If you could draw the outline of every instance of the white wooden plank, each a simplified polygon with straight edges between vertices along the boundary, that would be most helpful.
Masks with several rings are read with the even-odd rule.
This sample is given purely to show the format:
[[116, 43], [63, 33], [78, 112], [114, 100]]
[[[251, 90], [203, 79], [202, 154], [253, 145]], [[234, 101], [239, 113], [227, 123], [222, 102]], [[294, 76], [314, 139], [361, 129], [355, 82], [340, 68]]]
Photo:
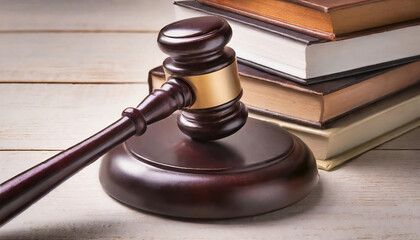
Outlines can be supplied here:
[[119, 118], [126, 107], [136, 107], [148, 93], [147, 84], [0, 84], [0, 149], [65, 149], [99, 131]]
[[173, 0], [120, 0], [116, 1], [112, 0], [74, 0], [70, 1], [64, 0], [49, 1], [37, 0], [0, 0], [0, 31], [88, 31], [158, 31], [166, 24], [174, 21], [174, 13], [172, 4]]
[[420, 150], [420, 128], [417, 128], [395, 139], [381, 145], [381, 146], [377, 147], [377, 149], [415, 149]]
[[[420, 151], [396, 151], [388, 149], [418, 149], [419, 130], [415, 131], [379, 147], [388, 150], [372, 150], [332, 172], [321, 171], [321, 182], [312, 194], [292, 207], [257, 217], [212, 222], [178, 221], [141, 213], [125, 207], [114, 201], [103, 192], [97, 179], [98, 162], [88, 167], [0, 230], [0, 239], [280, 239], [418, 239], [420, 232], [418, 225], [420, 218]], [[156, 31], [171, 20], [169, 1], [58, 1], [24, 0], [8, 1], [0, 1], [0, 64], [0, 82], [145, 82], [148, 70], [162, 62], [164, 57], [155, 44], [156, 33], [144, 34], [126, 33]], [[128, 106], [135, 106], [148, 93], [146, 84], [82, 85], [56, 84], [0, 84], [0, 149], [64, 149], [96, 132], [119, 117], [122, 110]], [[57, 152], [9, 151], [0, 151], [0, 182], [44, 160]], [[15, 33], [13, 32], [81, 32], [85, 33]], [[159, 14], [151, 9], [160, 9]]]
[[0, 82], [146, 82], [148, 72], [151, 68], [161, 65], [166, 56], [159, 49], [156, 42], [157, 33], [145, 33], [141, 34], [129, 33], [47, 33], [43, 34], [29, 33], [19, 33], [17, 34], [0, 34]]
[[[418, 225], [420, 218], [420, 151], [372, 150], [335, 171], [329, 172], [320, 171], [321, 181], [317, 188], [307, 197], [293, 206], [281, 210], [255, 217], [218, 221], [183, 221], [158, 217], [154, 215], [142, 213], [126, 207], [110, 199], [101, 189], [97, 176], [99, 161], [88, 167], [6, 225], [0, 231], [0, 239], [287, 239], [418, 239], [420, 232]], [[54, 154], [53, 152], [16, 152], [0, 151], [0, 182], [12, 175], [29, 167]]]

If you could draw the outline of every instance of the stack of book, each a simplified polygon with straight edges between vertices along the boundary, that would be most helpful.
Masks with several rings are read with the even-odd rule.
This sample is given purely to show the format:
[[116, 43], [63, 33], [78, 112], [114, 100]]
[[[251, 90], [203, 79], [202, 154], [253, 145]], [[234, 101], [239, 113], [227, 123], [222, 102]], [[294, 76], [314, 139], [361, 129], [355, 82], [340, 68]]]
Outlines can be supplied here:
[[[244, 1], [238, 0], [200, 0], [198, 1], [176, 1], [176, 14], [179, 19], [207, 15], [215, 15], [225, 18], [232, 26], [233, 36], [229, 45], [236, 51], [240, 76], [244, 93], [242, 100], [249, 108], [253, 117], [278, 124], [301, 138], [312, 149], [320, 169], [328, 170], [384, 142], [402, 134], [420, 125], [420, 5], [418, 0], [269, 0]], [[149, 80], [150, 89], [158, 88], [165, 81], [162, 66], [150, 71]]]

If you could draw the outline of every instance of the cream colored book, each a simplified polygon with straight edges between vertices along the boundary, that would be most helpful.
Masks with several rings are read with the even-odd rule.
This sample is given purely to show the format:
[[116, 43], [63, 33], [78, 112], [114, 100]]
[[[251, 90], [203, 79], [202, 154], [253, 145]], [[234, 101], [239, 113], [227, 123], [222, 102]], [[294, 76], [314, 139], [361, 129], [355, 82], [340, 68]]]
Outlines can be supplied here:
[[327, 129], [317, 129], [253, 113], [251, 117], [275, 123], [301, 138], [309, 147], [313, 152], [318, 164], [318, 168], [329, 170], [350, 159], [393, 138], [394, 138], [410, 130], [420, 126], [420, 84], [412, 88], [355, 113], [347, 118], [337, 122], [335, 125]]

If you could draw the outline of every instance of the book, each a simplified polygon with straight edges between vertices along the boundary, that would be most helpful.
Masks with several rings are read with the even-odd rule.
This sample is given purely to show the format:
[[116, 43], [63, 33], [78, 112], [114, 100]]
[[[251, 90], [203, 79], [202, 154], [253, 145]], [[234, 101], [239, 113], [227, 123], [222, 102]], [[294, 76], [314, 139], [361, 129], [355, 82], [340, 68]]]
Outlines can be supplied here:
[[362, 153], [415, 128], [420, 126], [420, 85], [402, 92], [369, 107], [339, 122], [332, 128], [321, 130], [308, 127], [253, 113], [250, 114], [251, 117], [277, 124], [302, 139], [312, 151], [317, 161], [319, 169], [330, 170], [339, 165]]
[[198, 2], [228, 11], [253, 18], [321, 38], [333, 40], [352, 33], [420, 18], [420, 5], [418, 0], [384, 0], [380, 1], [374, 0], [270, 0], [255, 0], [251, 1], [233, 0], [198, 0]]
[[[242, 101], [248, 106], [250, 110], [262, 114], [317, 128], [325, 128], [354, 112], [397, 92], [414, 85], [420, 82], [420, 61], [399, 66], [342, 78], [332, 81], [306, 86], [288, 80], [242, 64], [238, 62], [238, 67], [243, 93]], [[149, 73], [149, 85], [150, 89], [158, 88], [165, 82], [165, 75], [162, 67], [153, 68]]]
[[283, 73], [283, 77], [287, 77], [291, 80], [310, 84], [311, 80], [305, 81], [305, 79], [316, 79], [311, 83], [329, 80], [362, 72], [396, 65], [402, 61], [408, 62], [419, 59], [420, 53], [420, 25], [418, 20], [387, 31], [380, 31], [372, 34], [335, 41], [328, 41], [268, 23], [192, 1], [176, 1], [175, 15], [179, 19], [208, 15], [220, 16], [226, 19], [233, 29], [233, 37], [229, 45], [236, 51], [239, 61], [246, 59], [249, 63], [253, 63], [254, 67], [263, 66], [267, 69], [271, 69], [273, 73]]

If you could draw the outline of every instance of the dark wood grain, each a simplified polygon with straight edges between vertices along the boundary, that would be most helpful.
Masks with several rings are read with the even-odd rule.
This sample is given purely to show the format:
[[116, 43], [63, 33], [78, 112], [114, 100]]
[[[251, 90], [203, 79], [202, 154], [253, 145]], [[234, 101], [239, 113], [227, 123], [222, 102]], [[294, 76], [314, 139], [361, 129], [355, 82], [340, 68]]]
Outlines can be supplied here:
[[164, 84], [161, 89], [156, 90], [143, 100], [141, 104], [136, 108], [128, 108], [123, 113], [123, 117], [100, 132], [68, 149], [50, 158], [45, 161], [5, 182], [0, 185], [0, 226], [24, 210], [59, 185], [71, 176], [94, 161], [107, 152], [133, 135], [140, 135], [144, 133], [147, 125], [168, 116], [177, 110], [192, 104], [192, 96], [189, 87], [182, 81], [172, 79]]
[[176, 125], [176, 115], [170, 117], [151, 126], [147, 133], [141, 137], [134, 137], [117, 147], [103, 158], [100, 169], [100, 181], [106, 192], [119, 201], [141, 210], [167, 216], [186, 218], [214, 219], [240, 217], [260, 214], [288, 206], [309, 194], [318, 182], [318, 174], [315, 161], [312, 154], [302, 141], [276, 125], [250, 118], [242, 129], [230, 136], [216, 141], [205, 142], [193, 140], [180, 133]]
[[[158, 44], [161, 50], [170, 56], [164, 61], [163, 65], [168, 74], [181, 77], [188, 76], [194, 76], [206, 74], [220, 70], [232, 64], [235, 60], [235, 53], [231, 48], [225, 47], [232, 37], [232, 30], [228, 23], [223, 19], [218, 17], [196, 17], [182, 20], [168, 25], [161, 30], [158, 36]], [[178, 120], [178, 125], [181, 131], [193, 138], [204, 140], [213, 140], [223, 138], [232, 134], [239, 130], [245, 124], [248, 114], [247, 109], [243, 103], [239, 102], [241, 94], [230, 102], [208, 109], [184, 109]]]
[[[68, 178], [116, 146], [134, 135], [141, 136], [146, 130], [146, 126], [169, 116], [175, 111], [192, 105], [194, 101], [194, 93], [190, 86], [182, 79], [171, 77], [161, 88], [152, 92], [141, 102], [137, 108], [128, 108], [124, 110], [121, 119], [90, 138], [64, 151], [0, 185], [0, 226], [15, 216], [35, 202]], [[214, 17], [206, 17], [185, 20], [171, 24], [162, 29], [159, 35], [158, 41], [162, 50], [171, 56], [169, 60], [182, 69], [174, 75], [180, 76], [200, 74], [222, 69], [235, 61], [235, 55], [233, 50], [225, 47], [231, 36], [232, 31], [227, 22], [220, 18]], [[238, 101], [241, 95], [235, 99], [216, 108], [199, 109], [185, 115], [179, 123], [184, 132], [192, 137], [204, 140], [211, 140], [221, 138], [232, 134], [243, 126], [247, 118], [247, 111], [245, 106]]]
[[[199, 109], [185, 109], [193, 104], [198, 93], [181, 77], [204, 74], [223, 69], [235, 62], [235, 54], [233, 50], [225, 47], [231, 36], [231, 29], [224, 19], [213, 17], [205, 17], [185, 20], [167, 26], [161, 32], [158, 39], [161, 49], [171, 56], [164, 63], [172, 74], [161, 88], [152, 92], [135, 108], [128, 108], [123, 111], [122, 118], [100, 132], [80, 143], [50, 158], [36, 166], [0, 185], [0, 226], [31, 205], [68, 178], [104, 154], [134, 135], [140, 136], [145, 133], [148, 125], [168, 117], [178, 109], [184, 111], [178, 119], [178, 125], [190, 138], [173, 132], [170, 126], [155, 124], [159, 130], [150, 133], [144, 140], [147, 144], [142, 144], [135, 138], [133, 147], [118, 148], [119, 154], [108, 154], [104, 159], [111, 159], [101, 172], [101, 179], [106, 189], [119, 199], [139, 200], [129, 197], [144, 192], [141, 201], [150, 202], [150, 211], [172, 216], [218, 218], [244, 216], [266, 212], [291, 204], [306, 195], [315, 185], [318, 178], [315, 161], [311, 152], [300, 140], [274, 125], [253, 120], [249, 128], [226, 144], [215, 142], [198, 141], [194, 139], [211, 140], [227, 137], [238, 131], [246, 122], [248, 113], [246, 107], [239, 101], [241, 94], [213, 107]], [[144, 157], [136, 158], [134, 163], [127, 151], [140, 156], [143, 152], [137, 148], [177, 155], [181, 161], [185, 161], [187, 155], [191, 159], [185, 162], [187, 168], [169, 168], [169, 172], [160, 170], [149, 172], [125, 167], [150, 158]], [[203, 175], [196, 175], [197, 171], [212, 169], [213, 164], [224, 159], [228, 167], [227, 176], [223, 170]], [[178, 143], [181, 148], [173, 149], [173, 141], [159, 149], [160, 140], [167, 136], [188, 139]], [[263, 157], [268, 147], [254, 149], [261, 139], [263, 145], [276, 142], [276, 147], [272, 147], [268, 157]], [[143, 168], [150, 169], [167, 159], [158, 157], [147, 163]], [[244, 144], [248, 136], [256, 135], [259, 139]], [[243, 156], [254, 156], [255, 164], [250, 164]], [[232, 207], [232, 209], [218, 209], [214, 203]], [[269, 196], [265, 201], [260, 201], [260, 193]], [[234, 145], [248, 146], [244, 149], [235, 149]], [[152, 187], [149, 192], [146, 186], [142, 190], [141, 183]], [[199, 164], [198, 168], [192, 167], [188, 171], [190, 164]], [[197, 203], [197, 207], [190, 211], [188, 207]], [[209, 161], [200, 166], [207, 155]], [[239, 168], [233, 168], [232, 161], [238, 164]], [[187, 176], [178, 173], [187, 169]], [[171, 201], [167, 201], [166, 196], [175, 197]], [[209, 96], [220, 93], [216, 91], [211, 91]], [[233, 74], [237, 75], [236, 64], [234, 69]], [[117, 177], [110, 173], [117, 172]], [[157, 181], [162, 184], [153, 185]], [[164, 197], [163, 203], [158, 201]]]
[[198, 17], [179, 21], [169, 25], [162, 29], [158, 36], [158, 44], [161, 50], [171, 57], [165, 59], [163, 64], [166, 70], [171, 74], [178, 76], [189, 76], [207, 74], [221, 69], [231, 64], [235, 59], [235, 52], [230, 48], [225, 45], [230, 41], [232, 34], [232, 30], [228, 23], [223, 19], [218, 17]]
[[248, 112], [247, 108], [243, 103], [239, 101], [242, 95], [241, 93], [237, 98], [227, 103], [217, 107], [209, 109], [183, 110], [179, 116], [177, 121], [179, 129], [185, 134], [195, 139], [202, 140], [215, 140], [223, 138], [233, 134], [243, 127], [247, 120], [248, 116]]
[[[183, 109], [177, 117], [173, 116], [151, 126], [148, 132], [140, 138], [133, 138], [105, 156], [101, 166], [100, 179], [105, 191], [116, 199], [128, 205], [145, 211], [174, 217], [214, 219], [240, 217], [260, 214], [290, 205], [308, 194], [318, 182], [318, 173], [313, 155], [303, 142], [276, 125], [253, 119], [247, 120], [247, 109], [239, 100], [242, 95], [242, 91], [236, 98], [218, 106], [202, 109]], [[159, 34], [158, 41], [162, 50], [171, 56], [163, 63], [167, 76], [191, 76], [210, 73], [222, 69], [235, 61], [235, 55], [232, 49], [224, 47], [231, 37], [231, 29], [224, 19], [213, 17], [203, 17], [179, 21], [164, 28]], [[182, 135], [176, 126], [176, 122], [183, 133], [192, 138]]]

